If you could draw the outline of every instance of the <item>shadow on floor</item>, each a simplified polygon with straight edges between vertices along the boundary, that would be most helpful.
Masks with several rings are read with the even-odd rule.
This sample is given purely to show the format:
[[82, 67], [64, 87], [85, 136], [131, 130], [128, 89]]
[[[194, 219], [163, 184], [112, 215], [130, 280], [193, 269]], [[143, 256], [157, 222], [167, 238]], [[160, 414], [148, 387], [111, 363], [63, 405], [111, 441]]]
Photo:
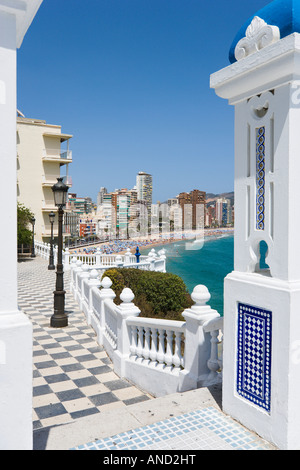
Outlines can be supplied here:
[[208, 387], [208, 389], [214, 399], [221, 410], [222, 410], [222, 384], [219, 384], [215, 385]]

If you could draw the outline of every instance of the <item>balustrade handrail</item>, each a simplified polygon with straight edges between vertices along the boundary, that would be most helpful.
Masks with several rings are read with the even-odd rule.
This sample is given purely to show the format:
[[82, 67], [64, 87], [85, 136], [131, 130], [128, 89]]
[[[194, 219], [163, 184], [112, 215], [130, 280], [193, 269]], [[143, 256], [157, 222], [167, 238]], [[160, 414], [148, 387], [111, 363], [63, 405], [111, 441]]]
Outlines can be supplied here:
[[204, 323], [203, 328], [205, 332], [211, 332], [217, 330], [222, 330], [223, 328], [223, 317], [219, 317], [208, 321]]
[[157, 329], [161, 328], [167, 330], [184, 332], [186, 323], [185, 321], [168, 320], [151, 318], [139, 317], [131, 317], [127, 318], [127, 324], [131, 326], [139, 326], [154, 327]]

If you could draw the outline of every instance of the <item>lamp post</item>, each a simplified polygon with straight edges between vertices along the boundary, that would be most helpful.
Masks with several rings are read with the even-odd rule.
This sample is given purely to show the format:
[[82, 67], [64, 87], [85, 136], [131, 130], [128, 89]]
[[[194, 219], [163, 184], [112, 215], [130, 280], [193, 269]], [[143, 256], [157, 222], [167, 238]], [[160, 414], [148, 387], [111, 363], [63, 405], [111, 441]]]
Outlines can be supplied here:
[[51, 226], [51, 233], [50, 248], [50, 252], [49, 261], [48, 270], [54, 270], [55, 268], [54, 262], [53, 245], [53, 226], [55, 218], [55, 213], [51, 211], [49, 214], [49, 218]]
[[54, 201], [57, 208], [58, 206], [58, 248], [57, 259], [56, 282], [56, 289], [54, 292], [54, 313], [51, 318], [51, 326], [58, 328], [68, 326], [68, 318], [65, 312], [65, 292], [63, 282], [63, 267], [62, 258], [63, 238], [62, 233], [64, 208], [66, 204], [68, 188], [63, 182], [63, 178], [57, 178], [57, 183], [51, 187], [54, 195]]
[[35, 252], [34, 235], [35, 218], [33, 216], [31, 220], [32, 226], [32, 244], [31, 253], [31, 257], [36, 257]]

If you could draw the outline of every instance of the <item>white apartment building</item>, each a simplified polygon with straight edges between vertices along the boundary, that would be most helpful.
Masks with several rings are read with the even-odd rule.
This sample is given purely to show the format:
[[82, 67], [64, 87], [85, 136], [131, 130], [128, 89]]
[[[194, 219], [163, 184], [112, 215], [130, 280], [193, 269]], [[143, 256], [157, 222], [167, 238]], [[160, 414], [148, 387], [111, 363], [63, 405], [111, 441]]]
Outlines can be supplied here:
[[[72, 135], [62, 133], [60, 125], [51, 125], [42, 120], [26, 118], [18, 115], [17, 120], [17, 200], [33, 212], [36, 220], [35, 225], [35, 238], [39, 241], [49, 242], [51, 234], [51, 225], [49, 219], [49, 213], [52, 211], [56, 213], [57, 209], [54, 204], [52, 187], [57, 181], [57, 177], [64, 176], [64, 182], [71, 188], [72, 182], [69, 173], [69, 164], [72, 163], [72, 152], [69, 148], [69, 141], [72, 137]], [[54, 237], [58, 235], [57, 222], [57, 216], [54, 226]]]
[[138, 201], [144, 201], [146, 202], [149, 213], [151, 215], [152, 194], [153, 185], [152, 180], [152, 175], [149, 174], [144, 172], [140, 172], [137, 174], [136, 181], [137, 197]]
[[225, 226], [230, 223], [231, 223], [231, 203], [229, 199], [223, 198], [218, 198], [216, 202], [216, 220], [220, 226]]

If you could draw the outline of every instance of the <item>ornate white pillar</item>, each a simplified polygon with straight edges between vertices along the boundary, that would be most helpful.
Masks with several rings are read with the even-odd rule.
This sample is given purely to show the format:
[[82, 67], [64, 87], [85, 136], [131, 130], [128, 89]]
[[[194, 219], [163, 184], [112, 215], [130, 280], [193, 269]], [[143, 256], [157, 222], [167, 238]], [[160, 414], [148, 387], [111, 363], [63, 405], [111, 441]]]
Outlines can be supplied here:
[[27, 317], [18, 309], [17, 288], [17, 220], [16, 169], [16, 50], [21, 44], [24, 36], [42, 0], [0, 0], [0, 129], [2, 180], [0, 187], [1, 215], [9, 228], [9, 237], [4, 230], [0, 231], [0, 372], [0, 414], [1, 420], [0, 449], [6, 450], [17, 449], [32, 449], [32, 326]]
[[235, 48], [236, 62], [211, 76], [211, 86], [219, 96], [228, 100], [235, 108], [235, 230], [234, 271], [225, 278], [224, 307], [223, 405], [224, 411], [281, 449], [300, 449], [300, 409], [299, 405], [300, 373], [299, 349], [300, 339], [300, 247], [299, 243], [300, 225], [299, 209], [300, 189], [300, 35], [297, 31], [280, 40], [280, 29], [256, 16]]

